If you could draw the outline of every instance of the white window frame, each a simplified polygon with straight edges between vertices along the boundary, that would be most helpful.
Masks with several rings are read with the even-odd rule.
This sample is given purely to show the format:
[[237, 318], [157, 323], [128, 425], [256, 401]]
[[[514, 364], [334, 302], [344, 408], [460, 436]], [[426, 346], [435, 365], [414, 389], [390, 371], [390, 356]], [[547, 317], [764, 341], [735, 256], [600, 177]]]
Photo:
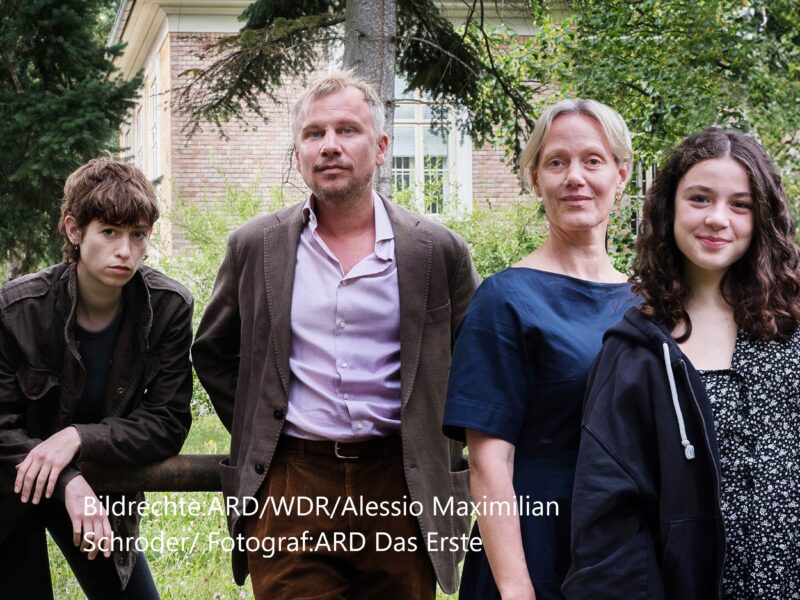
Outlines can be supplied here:
[[645, 165], [641, 163], [634, 163], [631, 168], [631, 178], [635, 186], [635, 190], [630, 197], [630, 201], [637, 204], [636, 212], [633, 216], [634, 221], [631, 225], [635, 236], [638, 231], [638, 226], [642, 218], [642, 211], [644, 199], [656, 176], [656, 166], [652, 164], [650, 165]]
[[[430, 212], [424, 205], [424, 193], [425, 165], [424, 131], [436, 122], [425, 116], [425, 109], [431, 106], [431, 102], [426, 100], [417, 90], [403, 95], [398, 91], [405, 88], [405, 83], [397, 76], [396, 81], [395, 117], [392, 123], [396, 133], [397, 127], [413, 127], [415, 131], [414, 167], [411, 175], [417, 207], [426, 214], [432, 216], [450, 212], [453, 208], [452, 203], [456, 202], [455, 211], [462, 214], [472, 210], [472, 150], [471, 139], [467, 134], [461, 135], [456, 124], [456, 115], [454, 109], [448, 110], [447, 123], [447, 152], [447, 169], [445, 175], [445, 196], [439, 212]], [[414, 108], [413, 117], [405, 118], [399, 117], [401, 108]], [[392, 173], [394, 183], [396, 170], [393, 164]]]
[[134, 155], [134, 163], [139, 169], [144, 170], [144, 159], [145, 161], [144, 150], [145, 133], [144, 128], [144, 102], [140, 102], [135, 109], [134, 122], [135, 126], [134, 131], [135, 131], [134, 140], [136, 145], [136, 149]]
[[150, 84], [148, 114], [149, 112], [149, 132], [150, 144], [149, 153], [150, 179], [155, 181], [160, 175], [159, 146], [159, 95], [158, 82], [157, 78], [153, 78]]
[[126, 122], [123, 125], [122, 136], [120, 150], [120, 155], [122, 159], [127, 161], [131, 160], [133, 151], [132, 146], [133, 133], [132, 116], [129, 112]]

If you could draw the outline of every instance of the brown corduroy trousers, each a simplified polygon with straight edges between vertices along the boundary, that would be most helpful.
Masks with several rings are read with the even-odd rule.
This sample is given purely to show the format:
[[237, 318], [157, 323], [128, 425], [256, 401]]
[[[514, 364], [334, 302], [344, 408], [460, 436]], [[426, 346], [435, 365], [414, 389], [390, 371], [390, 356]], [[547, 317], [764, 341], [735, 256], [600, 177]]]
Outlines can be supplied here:
[[372, 599], [433, 600], [435, 596], [435, 576], [419, 528], [404, 477], [400, 437], [379, 438], [360, 443], [342, 444], [301, 440], [284, 436], [280, 441], [266, 478], [259, 491], [259, 514], [245, 518], [244, 532], [248, 543], [248, 564], [256, 600], [361, 600]]

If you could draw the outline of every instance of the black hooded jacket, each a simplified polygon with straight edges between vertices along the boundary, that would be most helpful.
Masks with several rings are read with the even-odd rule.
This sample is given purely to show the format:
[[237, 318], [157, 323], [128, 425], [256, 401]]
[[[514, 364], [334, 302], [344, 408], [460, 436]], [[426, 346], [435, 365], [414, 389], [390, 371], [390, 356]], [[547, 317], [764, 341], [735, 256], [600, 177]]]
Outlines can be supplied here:
[[720, 597], [725, 540], [720, 508], [720, 479], [719, 456], [710, 403], [700, 376], [666, 330], [643, 316], [638, 309], [630, 309], [622, 321], [607, 332], [588, 379], [585, 406], [572, 507], [572, 565], [562, 589], [568, 599], [600, 599], [613, 598], [658, 600], [662, 599], [709, 600]]

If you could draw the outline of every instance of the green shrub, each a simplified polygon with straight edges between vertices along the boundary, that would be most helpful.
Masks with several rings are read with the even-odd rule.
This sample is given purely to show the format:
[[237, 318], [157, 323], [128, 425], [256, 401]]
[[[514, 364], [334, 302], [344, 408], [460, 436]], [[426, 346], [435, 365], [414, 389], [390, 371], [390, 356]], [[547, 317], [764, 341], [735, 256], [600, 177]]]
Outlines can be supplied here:
[[631, 273], [635, 256], [635, 229], [637, 214], [641, 207], [641, 200], [633, 199], [613, 212], [610, 219], [606, 239], [606, 248], [615, 268], [622, 273], [629, 274]]
[[[442, 215], [425, 215], [442, 223], [463, 237], [469, 246], [475, 267], [481, 279], [498, 272], [513, 264], [537, 248], [546, 238], [547, 224], [539, 203], [530, 199], [519, 199], [500, 206], [474, 206], [470, 212], [461, 211], [457, 200], [454, 196], [446, 205]], [[427, 195], [420, 202], [413, 190], [409, 188], [394, 192], [393, 201], [415, 212], [422, 213], [421, 207], [437, 203]]]
[[443, 223], [463, 237], [469, 245], [475, 267], [482, 279], [500, 271], [517, 262], [541, 245], [547, 234], [547, 223], [541, 211], [539, 203], [529, 200], [519, 200], [503, 207], [476, 207], [467, 215], [448, 215]]
[[[260, 214], [271, 212], [294, 202], [277, 187], [272, 190], [269, 198], [265, 201], [256, 187], [246, 188], [227, 185], [223, 196], [218, 202], [188, 203], [178, 198], [172, 208], [166, 211], [166, 218], [185, 236], [188, 246], [169, 253], [167, 247], [167, 241], [161, 236], [155, 235], [153, 242], [159, 258], [151, 262], [155, 267], [184, 284], [193, 295], [195, 303], [193, 325], [194, 332], [209, 301], [218, 270], [224, 257], [230, 232]], [[207, 393], [193, 372], [193, 410], [196, 415], [214, 414]]]

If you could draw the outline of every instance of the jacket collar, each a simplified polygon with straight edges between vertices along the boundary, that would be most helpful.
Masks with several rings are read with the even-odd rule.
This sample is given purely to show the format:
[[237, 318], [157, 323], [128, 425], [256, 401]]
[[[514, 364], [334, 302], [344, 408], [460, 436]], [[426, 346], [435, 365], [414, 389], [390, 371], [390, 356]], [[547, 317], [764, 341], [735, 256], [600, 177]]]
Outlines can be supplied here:
[[[137, 343], [139, 351], [145, 354], [149, 351], [149, 336], [153, 320], [153, 313], [150, 292], [146, 282], [143, 270], [148, 268], [139, 268], [134, 274], [132, 278], [123, 288], [123, 300], [127, 312], [126, 321], [139, 319], [137, 330]], [[80, 363], [80, 356], [77, 344], [75, 329], [77, 318], [78, 288], [77, 271], [75, 263], [66, 267], [60, 278], [61, 284], [66, 286], [67, 293], [61, 296], [59, 309], [62, 313], [67, 315], [64, 332], [65, 341], [70, 352]]]
[[303, 203], [299, 203], [286, 210], [276, 213], [276, 223], [265, 227], [263, 234], [264, 258], [264, 281], [270, 325], [270, 329], [273, 333], [273, 349], [280, 379], [287, 397], [289, 390], [289, 351], [291, 347], [291, 303], [296, 262], [296, 251], [304, 224]]

